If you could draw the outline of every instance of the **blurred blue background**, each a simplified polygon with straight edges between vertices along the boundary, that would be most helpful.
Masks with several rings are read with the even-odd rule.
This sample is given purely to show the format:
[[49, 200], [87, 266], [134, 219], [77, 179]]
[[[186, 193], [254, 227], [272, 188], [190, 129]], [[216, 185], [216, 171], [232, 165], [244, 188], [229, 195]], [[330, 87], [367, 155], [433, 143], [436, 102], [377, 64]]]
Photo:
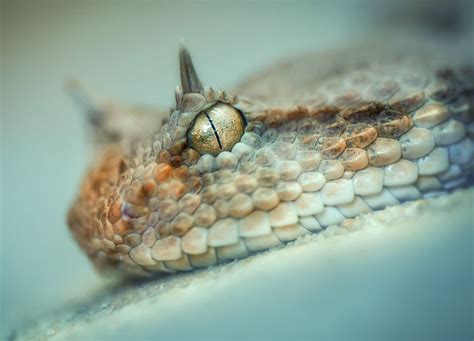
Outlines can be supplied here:
[[64, 80], [77, 77], [98, 94], [114, 97], [126, 102], [167, 108], [173, 104], [173, 89], [178, 83], [177, 52], [180, 40], [184, 39], [194, 58], [203, 82], [225, 89], [274, 61], [310, 50], [321, 50], [357, 43], [395, 31], [408, 37], [415, 32], [421, 36], [472, 37], [473, 11], [472, 1], [445, 2], [427, 1], [328, 1], [267, 2], [247, 1], [238, 2], [104, 1], [2, 1], [1, 6], [1, 240], [1, 313], [2, 333], [28, 319], [32, 319], [73, 299], [79, 299], [102, 282], [71, 238], [65, 224], [65, 215], [87, 165], [89, 153], [84, 118], [63, 90]]

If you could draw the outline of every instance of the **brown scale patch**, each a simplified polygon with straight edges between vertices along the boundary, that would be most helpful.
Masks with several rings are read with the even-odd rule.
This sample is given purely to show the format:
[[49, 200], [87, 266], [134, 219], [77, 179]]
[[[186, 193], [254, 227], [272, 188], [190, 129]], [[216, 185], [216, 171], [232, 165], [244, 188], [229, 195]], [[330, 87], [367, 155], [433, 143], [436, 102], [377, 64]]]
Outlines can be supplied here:
[[187, 181], [187, 185], [189, 189], [190, 192], [192, 192], [196, 193], [200, 191], [203, 185], [203, 183], [200, 177], [192, 176]]
[[356, 105], [344, 107], [341, 110], [340, 115], [345, 119], [351, 122], [356, 123], [362, 120], [367, 119], [374, 116], [379, 114], [385, 107], [383, 103], [379, 102], [363, 102], [365, 103], [360, 103]]
[[195, 150], [191, 148], [187, 148], [181, 153], [181, 157], [182, 157], [185, 164], [189, 165], [193, 165], [197, 163], [200, 157], [200, 153]]
[[321, 127], [321, 135], [326, 137], [337, 136], [341, 135], [344, 130], [347, 123], [346, 122], [343, 118], [339, 116], [335, 116], [323, 122], [322, 126]]
[[154, 173], [154, 177], [156, 181], [160, 183], [165, 182], [172, 176], [173, 172], [173, 167], [172, 167], [167, 163], [160, 163], [155, 166]]
[[346, 143], [343, 138], [335, 137], [321, 137], [318, 142], [317, 147], [324, 159], [334, 159], [342, 153], [346, 147]]
[[215, 176], [211, 173], [206, 173], [201, 176], [202, 184], [204, 187], [207, 186], [211, 185], [215, 182], [214, 177]]
[[176, 216], [170, 224], [170, 229], [172, 234], [177, 236], [181, 236], [185, 234], [190, 230], [193, 225], [193, 217], [190, 215], [185, 213], [181, 213]]
[[164, 199], [160, 204], [158, 213], [159, 211], [160, 218], [164, 220], [169, 221], [175, 217], [178, 212], [178, 207], [177, 203], [173, 200], [169, 199]]
[[287, 109], [275, 108], [270, 108], [266, 110], [266, 115], [264, 119], [265, 124], [270, 127], [279, 127], [282, 123], [299, 119], [307, 115], [307, 109], [299, 106], [295, 106]]
[[265, 110], [258, 110], [260, 111], [255, 111], [247, 113], [247, 119], [250, 121], [263, 121], [266, 119], [267, 115], [267, 111]]
[[313, 108], [311, 109], [313, 110], [308, 110], [308, 117], [313, 117], [318, 120], [318, 121], [323, 122], [333, 117], [339, 112], [339, 108], [335, 106], [327, 105], [321, 105], [321, 106]]
[[121, 213], [122, 203], [120, 199], [118, 199], [111, 205], [110, 206], [108, 212], [108, 219], [111, 224], [114, 224], [121, 218], [122, 212]]
[[[373, 140], [376, 136], [374, 131], [368, 126], [372, 126], [376, 130], [376, 134], [381, 137], [394, 138], [398, 137], [410, 129], [413, 124], [411, 117], [407, 115], [402, 111], [391, 109], [379, 102], [374, 102], [365, 105], [358, 110], [344, 113], [345, 114], [349, 122], [356, 124], [346, 126], [346, 132], [342, 135], [349, 140], [346, 141], [353, 147], [363, 148], [368, 145], [352, 145], [353, 142], [358, 143], [364, 141], [360, 139], [366, 134], [367, 141]], [[364, 129], [359, 124], [367, 124], [365, 132], [359, 132], [358, 130]]]
[[182, 156], [181, 155], [178, 155], [170, 157], [170, 162], [169, 160], [170, 165], [176, 168], [179, 167], [184, 164], [184, 161]]
[[148, 203], [148, 197], [142, 183], [138, 181], [134, 181], [131, 185], [127, 187], [123, 194], [124, 200], [128, 203], [138, 206], [146, 206]]
[[279, 125], [283, 120], [283, 118], [285, 115], [285, 111], [281, 109], [273, 108], [266, 110], [264, 118], [265, 119], [264, 123], [268, 126], [271, 127], [275, 127]]
[[113, 228], [116, 234], [121, 235], [119, 236], [124, 236], [128, 233], [134, 230], [134, 226], [133, 225], [130, 221], [126, 220], [120, 220], [113, 224]]
[[380, 137], [392, 138], [396, 138], [400, 136], [409, 130], [413, 125], [413, 121], [410, 116], [401, 114], [396, 114], [392, 119], [384, 117], [386, 116], [380, 118], [380, 123], [375, 125], [377, 132]]
[[296, 106], [287, 112], [286, 115], [287, 119], [291, 121], [295, 121], [300, 119], [308, 115], [308, 110], [306, 107], [302, 106]]
[[155, 233], [158, 239], [166, 237], [170, 235], [171, 233], [171, 228], [169, 222], [161, 221], [159, 221], [155, 229]]
[[157, 155], [156, 159], [156, 163], [165, 163], [169, 164], [171, 157], [170, 153], [166, 150], [161, 150]]
[[[265, 116], [257, 118], [263, 121], [265, 125], [269, 127], [274, 128], [278, 127], [290, 122], [301, 119], [305, 117], [314, 117], [317, 121], [323, 122], [331, 118], [335, 117], [338, 112], [338, 108], [335, 106], [324, 105], [312, 108], [314, 107], [301, 106], [297, 106], [285, 109], [279, 108], [270, 108], [265, 111]], [[252, 117], [252, 119], [256, 119]]]
[[377, 137], [377, 131], [374, 127], [369, 124], [365, 123], [361, 123], [357, 124], [353, 124], [347, 125], [345, 130], [342, 136], [345, 139], [347, 148], [364, 148], [374, 141]]
[[158, 186], [156, 182], [152, 179], [148, 179], [146, 180], [145, 180], [142, 186], [144, 192], [147, 197], [151, 197], [154, 193], [156, 193]]
[[178, 200], [186, 193], [188, 189], [187, 188], [182, 182], [176, 181], [172, 181], [170, 184], [170, 188], [171, 190], [170, 195], [173, 199]]
[[180, 139], [179, 141], [173, 142], [169, 149], [169, 151], [170, 155], [174, 156], [179, 155], [183, 152], [186, 147], [186, 139]]
[[181, 166], [173, 170], [173, 178], [181, 182], [185, 182], [188, 177], [188, 167], [186, 166]]
[[[378, 136], [390, 138], [396, 138], [410, 129], [413, 124], [410, 116], [406, 115], [403, 111], [391, 109], [380, 101], [366, 102], [358, 102], [356, 94], [348, 95], [345, 101], [341, 99], [339, 104], [344, 103], [344, 107], [337, 109], [337, 107], [320, 105], [316, 111], [296, 109], [296, 111], [286, 111], [282, 109], [271, 109], [264, 122], [274, 127], [282, 125], [293, 121], [293, 117], [304, 118], [298, 128], [300, 133], [306, 129], [315, 129], [308, 118], [313, 118], [320, 123], [318, 134], [303, 134], [298, 139], [298, 143], [303, 146], [311, 146], [316, 145], [325, 157], [331, 159], [337, 157], [346, 147], [353, 148], [365, 148]], [[418, 106], [424, 98], [420, 99], [416, 95], [403, 97], [403, 101], [393, 101], [394, 105], [406, 110]], [[338, 138], [328, 139], [330, 137], [339, 137], [343, 137], [344, 141]]]
[[[88, 255], [93, 256], [98, 250], [96, 245], [94, 246], [92, 242], [95, 238], [103, 238], [104, 236], [113, 240], [114, 233], [113, 228], [108, 222], [109, 216], [109, 199], [118, 197], [118, 189], [117, 185], [121, 179], [121, 174], [125, 172], [128, 168], [123, 157], [123, 151], [119, 146], [113, 145], [104, 151], [102, 156], [96, 167], [90, 170], [81, 187], [79, 195], [69, 211], [68, 216], [68, 224], [71, 231], [78, 242]], [[109, 219], [116, 220], [120, 214], [118, 208], [119, 204], [116, 204], [111, 211]]]

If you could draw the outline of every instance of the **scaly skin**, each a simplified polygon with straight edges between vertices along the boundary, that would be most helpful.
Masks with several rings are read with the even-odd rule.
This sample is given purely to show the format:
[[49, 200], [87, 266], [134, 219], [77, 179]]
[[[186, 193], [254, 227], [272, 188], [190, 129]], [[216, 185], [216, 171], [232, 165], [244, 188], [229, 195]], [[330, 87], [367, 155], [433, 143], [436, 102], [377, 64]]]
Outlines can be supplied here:
[[[252, 253], [281, 245], [308, 233], [317, 233], [327, 227], [368, 212], [403, 202], [440, 194], [468, 184], [474, 163], [474, 85], [472, 65], [434, 59], [432, 53], [424, 56], [413, 55], [413, 50], [379, 51], [371, 47], [322, 55], [309, 55], [279, 64], [239, 86], [234, 96], [206, 87], [199, 93], [183, 94], [179, 87], [176, 92], [177, 106], [161, 129], [156, 122], [156, 133], [136, 141], [136, 136], [124, 136], [120, 142], [103, 145], [97, 162], [87, 175], [68, 217], [70, 229], [84, 251], [101, 270], [116, 270], [124, 274], [140, 275], [187, 270], [247, 256]], [[222, 151], [215, 156], [203, 155], [190, 147], [185, 135], [196, 114], [216, 102], [226, 103], [240, 110], [247, 122], [244, 135], [229, 151]]]

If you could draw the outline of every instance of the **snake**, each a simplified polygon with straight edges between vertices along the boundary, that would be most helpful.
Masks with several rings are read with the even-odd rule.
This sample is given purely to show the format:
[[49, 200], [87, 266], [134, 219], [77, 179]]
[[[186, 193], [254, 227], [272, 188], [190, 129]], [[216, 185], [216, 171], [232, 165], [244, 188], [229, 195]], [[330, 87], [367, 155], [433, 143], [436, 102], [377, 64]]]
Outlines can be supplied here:
[[187, 49], [181, 48], [179, 54], [181, 85], [175, 88], [175, 106], [166, 114], [150, 109], [85, 106], [94, 125], [96, 154], [68, 214], [68, 226], [77, 243], [101, 273], [114, 273], [127, 276], [147, 276], [193, 270], [247, 257], [253, 254], [279, 247], [304, 236], [319, 233], [331, 226], [345, 224], [362, 215], [391, 206], [444, 194], [471, 184], [474, 169], [474, 74], [472, 60], [455, 51], [444, 57], [440, 50], [425, 50], [417, 46], [406, 48], [376, 44], [301, 55], [270, 66], [247, 79], [230, 92], [213, 88], [201, 82]]

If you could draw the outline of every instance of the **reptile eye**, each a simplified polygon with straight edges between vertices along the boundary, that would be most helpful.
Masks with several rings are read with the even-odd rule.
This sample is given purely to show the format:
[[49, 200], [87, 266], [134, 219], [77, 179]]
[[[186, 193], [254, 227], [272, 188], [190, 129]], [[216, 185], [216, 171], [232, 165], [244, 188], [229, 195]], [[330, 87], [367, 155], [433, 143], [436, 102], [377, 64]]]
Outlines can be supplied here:
[[188, 146], [196, 150], [201, 154], [207, 154], [216, 155], [223, 151], [230, 151], [233, 147], [241, 138], [244, 132], [245, 124], [244, 120], [240, 112], [232, 106], [223, 103], [219, 103], [202, 112], [197, 115], [187, 133], [187, 140]]

